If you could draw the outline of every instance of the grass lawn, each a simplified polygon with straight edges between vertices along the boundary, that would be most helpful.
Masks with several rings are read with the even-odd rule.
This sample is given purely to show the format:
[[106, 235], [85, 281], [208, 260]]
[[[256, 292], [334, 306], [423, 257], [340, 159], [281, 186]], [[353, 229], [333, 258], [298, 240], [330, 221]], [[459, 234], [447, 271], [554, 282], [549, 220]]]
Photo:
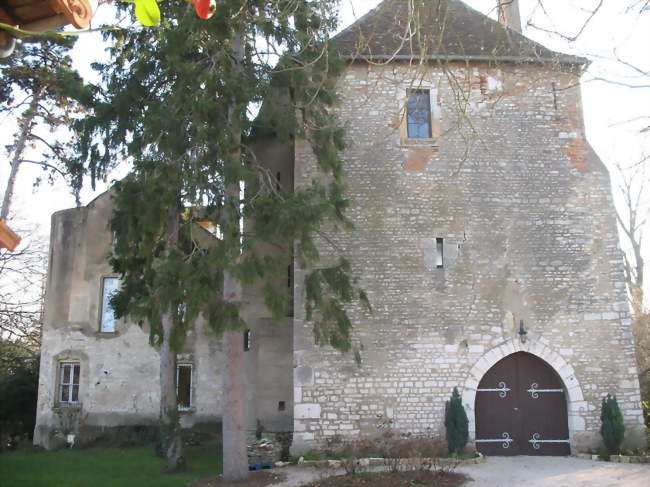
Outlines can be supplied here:
[[186, 455], [189, 465], [187, 471], [171, 474], [163, 473], [164, 462], [154, 456], [153, 447], [103, 448], [67, 449], [54, 452], [26, 449], [8, 452], [0, 454], [0, 486], [5, 487], [184, 487], [194, 481], [218, 475], [222, 470], [221, 449], [214, 444], [204, 446], [187, 448]]

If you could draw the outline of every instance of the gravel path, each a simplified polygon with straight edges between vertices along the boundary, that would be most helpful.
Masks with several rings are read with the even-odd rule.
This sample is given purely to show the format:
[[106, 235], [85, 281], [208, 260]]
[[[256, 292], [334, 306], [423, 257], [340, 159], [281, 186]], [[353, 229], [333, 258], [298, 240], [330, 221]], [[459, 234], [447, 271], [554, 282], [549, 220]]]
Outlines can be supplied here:
[[587, 460], [570, 457], [522, 457], [489, 457], [485, 463], [458, 468], [460, 471], [471, 476], [474, 480], [467, 483], [467, 487], [475, 486], [486, 487], [639, 487], [650, 487], [650, 465], [613, 463]]
[[[470, 476], [474, 480], [467, 482], [466, 487], [650, 487], [650, 465], [609, 463], [568, 457], [490, 457], [483, 464], [463, 466], [457, 470]], [[272, 487], [298, 487], [305, 483], [319, 479], [328, 474], [336, 474], [336, 471], [324, 471], [316, 468], [288, 467], [281, 470], [287, 474], [287, 480]]]
[[283, 473], [287, 474], [287, 480], [277, 484], [273, 484], [273, 487], [298, 487], [302, 485], [322, 478], [323, 474], [322, 470], [310, 467], [300, 467], [291, 466], [280, 469]]

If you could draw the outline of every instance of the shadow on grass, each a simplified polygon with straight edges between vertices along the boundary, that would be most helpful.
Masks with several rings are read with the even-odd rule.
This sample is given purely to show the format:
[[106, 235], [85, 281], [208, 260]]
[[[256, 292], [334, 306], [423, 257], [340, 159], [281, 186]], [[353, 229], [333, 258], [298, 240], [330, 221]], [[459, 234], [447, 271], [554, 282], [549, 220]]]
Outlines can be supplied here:
[[186, 469], [180, 472], [166, 473], [164, 461], [154, 455], [154, 446], [146, 446], [119, 448], [85, 448], [50, 452], [37, 449], [24, 449], [0, 454], [0, 484], [4, 487], [137, 487], [182, 487], [199, 480], [218, 475], [222, 472], [221, 444], [211, 443], [205, 445], [187, 448], [185, 454], [188, 465]]

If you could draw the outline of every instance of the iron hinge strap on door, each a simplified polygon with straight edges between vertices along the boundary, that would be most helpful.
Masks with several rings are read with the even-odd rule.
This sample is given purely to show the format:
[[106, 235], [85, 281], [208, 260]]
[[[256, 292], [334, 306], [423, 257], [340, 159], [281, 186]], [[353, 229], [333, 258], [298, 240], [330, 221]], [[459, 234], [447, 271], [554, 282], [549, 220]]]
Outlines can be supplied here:
[[529, 441], [532, 445], [534, 449], [540, 449], [541, 444], [544, 443], [570, 443], [569, 439], [563, 440], [555, 440], [541, 439], [541, 435], [538, 433], [534, 433]]
[[498, 384], [499, 388], [481, 388], [477, 389], [477, 392], [499, 392], [499, 397], [504, 398], [507, 396], [507, 392], [511, 390], [511, 389], [507, 387], [505, 382], [499, 382]]
[[502, 448], [506, 449], [510, 447], [510, 443], [514, 441], [510, 436], [508, 432], [503, 432], [502, 434], [502, 438], [500, 439], [476, 439], [475, 442], [478, 443], [502, 443]]
[[565, 391], [562, 389], [538, 389], [539, 386], [538, 383], [532, 383], [530, 387], [531, 388], [526, 391], [530, 393], [532, 398], [534, 399], [538, 399], [539, 397], [539, 393], [546, 393], [559, 392], [563, 393]]

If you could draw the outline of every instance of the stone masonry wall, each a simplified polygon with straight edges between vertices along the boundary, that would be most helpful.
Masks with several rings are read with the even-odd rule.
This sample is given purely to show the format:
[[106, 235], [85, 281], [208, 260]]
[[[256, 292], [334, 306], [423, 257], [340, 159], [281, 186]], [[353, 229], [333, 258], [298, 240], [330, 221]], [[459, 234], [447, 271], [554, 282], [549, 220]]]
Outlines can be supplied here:
[[[628, 306], [608, 172], [585, 140], [577, 76], [530, 65], [492, 67], [452, 65], [419, 69], [395, 62], [381, 66], [353, 63], [339, 81], [342, 98], [340, 117], [347, 123], [349, 148], [344, 153], [346, 180], [351, 206], [347, 214], [357, 226], [353, 231], [330, 232], [329, 236], [350, 260], [375, 310], [370, 315], [355, 304], [350, 307], [356, 343], [363, 345], [363, 366], [329, 348], [315, 348], [310, 324], [304, 318], [302, 279], [305, 272], [296, 270], [294, 345], [294, 452], [322, 445], [332, 437], [374, 433], [380, 419], [392, 419], [396, 428], [406, 431], [443, 431], [444, 405], [456, 385], [462, 392], [473, 430], [473, 400], [480, 376], [498, 359], [521, 348], [517, 333], [521, 319], [529, 333], [525, 349], [554, 365], [568, 392], [571, 443], [574, 451], [599, 444], [600, 401], [607, 392], [617, 394], [632, 439], [641, 432], [642, 416]], [[428, 88], [435, 94], [433, 140], [406, 140], [403, 119], [407, 89]], [[295, 151], [295, 186], [306, 185], [317, 170], [310, 147], [298, 140]], [[444, 268], [435, 267], [436, 238], [444, 238]], [[323, 240], [319, 245], [324, 260], [335, 259], [337, 252]]]

